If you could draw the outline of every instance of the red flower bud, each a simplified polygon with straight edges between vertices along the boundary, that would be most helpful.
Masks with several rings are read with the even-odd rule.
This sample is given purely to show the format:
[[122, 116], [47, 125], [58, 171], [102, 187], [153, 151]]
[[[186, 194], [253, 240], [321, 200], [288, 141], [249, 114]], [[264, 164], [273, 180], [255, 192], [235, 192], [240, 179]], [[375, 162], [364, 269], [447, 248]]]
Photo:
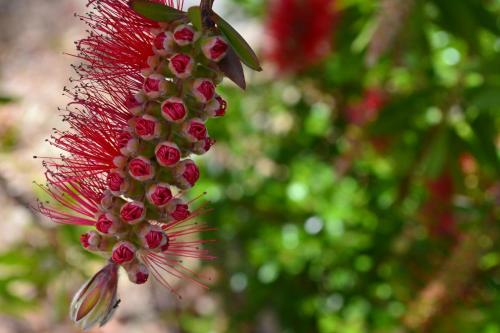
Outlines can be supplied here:
[[129, 174], [135, 179], [141, 181], [151, 180], [154, 176], [154, 168], [151, 163], [147, 158], [141, 156], [137, 156], [139, 157], [134, 158], [129, 162], [128, 166]]
[[212, 100], [206, 105], [205, 110], [206, 114], [211, 117], [219, 117], [224, 116], [227, 108], [227, 102], [221, 97], [217, 95], [216, 95], [214, 99]]
[[145, 115], [140, 117], [136, 118], [135, 123], [135, 133], [142, 139], [147, 141], [155, 139], [160, 136], [160, 123], [153, 116]]
[[125, 178], [125, 174], [121, 171], [117, 170], [117, 171], [110, 172], [107, 177], [107, 183], [108, 187], [113, 194], [117, 195], [121, 194], [127, 190], [129, 185], [128, 181]]
[[174, 42], [172, 33], [168, 31], [164, 31], [166, 32], [161, 32], [157, 34], [154, 40], [154, 47], [153, 49], [155, 53], [162, 56], [166, 56], [172, 53], [174, 45]]
[[121, 207], [120, 212], [120, 216], [122, 220], [126, 223], [131, 224], [135, 224], [143, 220], [145, 216], [146, 211], [143, 203], [141, 202], [140, 202], [135, 201], [126, 203]]
[[204, 123], [201, 119], [195, 118], [194, 118], [190, 120], [185, 124], [184, 125], [182, 130], [184, 135], [189, 141], [194, 142], [202, 140], [206, 138], [207, 134], [207, 130]]
[[113, 195], [112, 194], [110, 190], [105, 190], [100, 200], [100, 205], [102, 209], [102, 210], [107, 211], [111, 210], [113, 206], [115, 200], [115, 196]]
[[165, 141], [158, 144], [155, 149], [155, 154], [157, 162], [162, 166], [171, 166], [175, 164], [180, 160], [181, 156], [181, 151], [175, 143]]
[[225, 39], [220, 36], [209, 37], [209, 38], [205, 40], [202, 46], [202, 51], [206, 58], [212, 61], [217, 62], [221, 60], [226, 54], [228, 50], [229, 46]]
[[192, 151], [196, 154], [201, 155], [205, 153], [210, 150], [210, 149], [214, 144], [215, 142], [216, 141], [208, 137], [204, 138], [204, 139], [193, 144]]
[[178, 45], [183, 46], [188, 45], [194, 42], [198, 39], [199, 35], [199, 34], [193, 27], [186, 25], [179, 25], [179, 26], [175, 28], [173, 35], [175, 41]]
[[151, 186], [149, 188], [146, 195], [149, 202], [154, 205], [160, 207], [162, 207], [166, 205], [172, 198], [172, 193], [170, 189], [168, 184], [164, 183], [157, 183], [159, 184], [154, 184]]
[[182, 189], [187, 189], [192, 187], [196, 182], [199, 178], [200, 175], [199, 170], [195, 163], [191, 159], [187, 159], [180, 162], [176, 168], [174, 173], [175, 175], [177, 186]]
[[187, 114], [187, 109], [182, 99], [175, 97], [170, 97], [164, 101], [161, 105], [161, 112], [163, 117], [170, 122], [174, 122], [178, 123], [183, 121]]
[[101, 214], [98, 218], [96, 225], [96, 229], [103, 234], [114, 234], [121, 228], [121, 224], [120, 223], [116, 218], [116, 217], [109, 213], [104, 213], [106, 214]]
[[164, 231], [160, 227], [151, 225], [146, 223], [139, 231], [138, 235], [142, 245], [146, 249], [153, 251], [159, 251], [161, 247], [167, 243], [167, 237]]
[[136, 115], [141, 113], [144, 109], [145, 104], [146, 100], [144, 95], [141, 93], [137, 93], [135, 94], [130, 94], [125, 101], [125, 105], [128, 110], [133, 114]]
[[176, 54], [170, 58], [170, 62], [169, 62], [168, 66], [171, 72], [177, 77], [182, 79], [186, 79], [191, 75], [194, 64], [194, 60], [188, 55], [184, 54]]
[[202, 103], [206, 103], [208, 102], [214, 97], [215, 93], [215, 87], [212, 81], [208, 79], [204, 78], [199, 78], [194, 81], [192, 89], [192, 93], [197, 100]]
[[167, 86], [165, 79], [162, 75], [158, 74], [151, 74], [145, 79], [144, 83], [143, 88], [147, 96], [154, 99], [160, 97], [161, 95], [165, 94]]
[[169, 203], [166, 208], [167, 213], [168, 213], [171, 218], [177, 221], [181, 221], [187, 219], [191, 214], [188, 205], [184, 203], [179, 199], [174, 199], [169, 202]]
[[111, 258], [115, 263], [119, 264], [123, 264], [131, 262], [134, 259], [136, 250], [134, 246], [134, 245], [129, 242], [125, 241], [121, 241], [116, 244], [115, 245], [112, 250], [112, 254]]
[[137, 284], [141, 284], [145, 283], [148, 279], [149, 275], [149, 272], [147, 268], [144, 264], [138, 262], [134, 262], [126, 267], [128, 277], [131, 282]]
[[92, 230], [85, 233], [80, 236], [80, 242], [83, 247], [88, 250], [93, 251], [97, 251], [101, 242], [101, 236], [96, 232]]

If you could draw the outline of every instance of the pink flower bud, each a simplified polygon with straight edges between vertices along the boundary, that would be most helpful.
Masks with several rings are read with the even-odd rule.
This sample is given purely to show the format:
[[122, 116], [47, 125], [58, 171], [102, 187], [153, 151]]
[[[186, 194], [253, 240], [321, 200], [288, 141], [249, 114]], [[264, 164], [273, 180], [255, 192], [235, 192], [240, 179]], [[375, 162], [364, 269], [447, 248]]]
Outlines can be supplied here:
[[120, 155], [113, 158], [113, 163], [115, 167], [119, 169], [123, 169], [127, 162], [127, 158], [124, 156]]
[[115, 195], [119, 195], [126, 191], [128, 189], [129, 185], [128, 181], [125, 179], [125, 175], [123, 171], [117, 170], [116, 171], [110, 172], [107, 177], [107, 183], [108, 187], [113, 194]]
[[162, 115], [167, 121], [179, 123], [183, 121], [187, 114], [187, 109], [182, 99], [175, 97], [170, 97], [164, 101], [161, 105], [161, 111]]
[[210, 150], [210, 149], [214, 144], [215, 142], [216, 141], [208, 137], [206, 137], [206, 138], [193, 144], [192, 149], [193, 153], [200, 155], [204, 154], [205, 153]]
[[165, 141], [158, 144], [155, 149], [155, 154], [157, 162], [162, 166], [171, 166], [175, 164], [180, 160], [181, 156], [181, 151], [175, 143]]
[[196, 142], [205, 139], [207, 135], [207, 130], [204, 123], [201, 119], [197, 118], [193, 118], [183, 125], [182, 131], [184, 136], [185, 137], [191, 142]]
[[126, 268], [129, 279], [132, 283], [139, 284], [144, 284], [148, 279], [149, 275], [149, 271], [147, 267], [143, 264], [138, 262], [134, 262]]
[[121, 228], [121, 224], [117, 219], [116, 217], [109, 213], [105, 213], [100, 215], [97, 220], [96, 227], [96, 228], [100, 233], [105, 234], [110, 234], [110, 235], [114, 234]]
[[141, 156], [137, 156], [139, 157], [134, 158], [129, 162], [128, 166], [129, 174], [135, 179], [141, 181], [145, 181], [149, 180], [153, 178], [155, 173], [154, 168], [150, 160]]
[[153, 43], [154, 44], [154, 48], [153, 49], [155, 53], [162, 56], [166, 56], [172, 53], [174, 45], [174, 42], [172, 33], [168, 31], [164, 31], [166, 32], [161, 32], [158, 34], [156, 36]]
[[143, 88], [145, 92], [148, 97], [154, 99], [159, 97], [164, 94], [165, 94], [167, 88], [167, 84], [164, 77], [162, 75], [158, 74], [151, 74], [145, 79], [144, 83]]
[[215, 87], [212, 81], [208, 79], [204, 78], [199, 78], [194, 81], [192, 88], [192, 93], [193, 95], [196, 99], [197, 100], [202, 103], [206, 103], [208, 102], [214, 97], [215, 93]]
[[176, 54], [170, 58], [168, 66], [171, 72], [177, 77], [182, 79], [186, 79], [191, 75], [194, 64], [194, 60], [188, 55], [184, 54]]
[[198, 39], [199, 35], [199, 34], [193, 27], [186, 25], [179, 25], [179, 26], [175, 28], [173, 35], [175, 41], [178, 45], [183, 46], [188, 45], [194, 42]]
[[227, 102], [221, 97], [217, 95], [216, 94], [215, 98], [208, 103], [205, 108], [205, 111], [209, 117], [219, 117], [224, 116], [227, 108]]
[[102, 210], [107, 211], [111, 210], [113, 206], [115, 200], [115, 196], [112, 194], [110, 190], [105, 190], [101, 198], [100, 203]]
[[157, 68], [160, 63], [160, 58], [156, 55], [152, 55], [148, 57], [147, 57], [145, 65], [141, 70], [141, 74], [145, 77], [155, 73]]
[[136, 139], [131, 137], [124, 145], [121, 149], [120, 147], [120, 153], [126, 156], [131, 156], [137, 154], [137, 153], [139, 146], [139, 141]]
[[202, 51], [206, 58], [212, 61], [217, 62], [221, 60], [225, 56], [229, 46], [225, 39], [220, 36], [213, 36], [215, 37], [210, 37], [205, 40], [202, 45]]
[[101, 242], [101, 236], [96, 232], [92, 230], [85, 233], [80, 236], [80, 242], [83, 247], [88, 250], [93, 251], [97, 251]]
[[190, 215], [192, 213], [190, 213], [188, 205], [179, 199], [172, 199], [166, 207], [166, 210], [169, 215], [169, 217], [177, 221], [181, 221], [187, 219]]
[[115, 263], [119, 264], [123, 264], [131, 262], [134, 259], [136, 250], [133, 244], [127, 241], [122, 241], [117, 243], [116, 243], [112, 250], [112, 254], [111, 258]]
[[146, 215], [146, 211], [143, 202], [132, 201], [134, 202], [128, 202], [123, 205], [120, 210], [120, 216], [122, 220], [126, 223], [131, 224], [136, 224], [142, 221]]
[[167, 243], [167, 236], [163, 230], [160, 227], [147, 224], [140, 229], [138, 233], [139, 238], [144, 248], [153, 251], [159, 251], [161, 247]]
[[70, 316], [71, 320], [85, 331], [97, 324], [101, 326], [105, 324], [111, 317], [117, 305], [117, 290], [118, 276], [117, 271], [118, 267], [115, 263], [110, 263], [102, 269], [86, 282], [75, 295], [71, 303], [70, 310]]
[[146, 194], [148, 201], [152, 204], [158, 207], [164, 207], [172, 198], [172, 193], [168, 184], [164, 183], [154, 184], [150, 186]]
[[159, 137], [161, 133], [161, 129], [160, 124], [155, 117], [148, 115], [144, 115], [135, 119], [135, 131], [136, 135], [142, 139], [147, 141], [155, 139]]
[[192, 187], [196, 182], [199, 178], [200, 175], [199, 170], [195, 163], [191, 159], [187, 159], [180, 162], [176, 167], [174, 172], [177, 186], [182, 189], [187, 189]]
[[132, 114], [136, 115], [141, 113], [144, 109], [146, 99], [143, 93], [137, 93], [135, 94], [130, 94], [127, 98], [125, 102], [126, 107]]

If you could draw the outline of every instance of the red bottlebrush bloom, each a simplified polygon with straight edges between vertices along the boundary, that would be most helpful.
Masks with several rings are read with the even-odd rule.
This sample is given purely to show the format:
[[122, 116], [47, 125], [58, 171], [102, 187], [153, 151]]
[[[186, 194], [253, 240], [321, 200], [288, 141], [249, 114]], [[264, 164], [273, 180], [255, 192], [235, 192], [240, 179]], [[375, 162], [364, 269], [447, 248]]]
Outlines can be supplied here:
[[386, 94], [383, 90], [376, 88], [370, 88], [365, 90], [363, 94], [362, 100], [347, 107], [345, 111], [345, 115], [348, 121], [353, 124], [360, 126], [363, 126], [373, 121], [377, 118], [378, 114], [387, 102], [387, 98]]
[[[227, 105], [218, 96], [207, 112], [204, 107], [215, 97], [215, 84], [223, 74], [217, 70], [203, 78], [197, 76], [193, 69], [200, 64], [216, 69], [228, 46], [222, 36], [213, 36], [216, 30], [203, 28], [201, 32], [188, 24], [184, 18], [160, 24], [135, 13], [127, 0], [89, 0], [88, 4], [93, 12], [79, 17], [89, 26], [89, 35], [76, 43], [78, 53], [74, 56], [83, 62], [74, 67], [77, 77], [73, 80], [74, 88], [64, 90], [71, 101], [64, 111], [64, 121], [69, 124], [69, 131], [54, 131], [50, 143], [66, 152], [58, 158], [47, 158], [45, 162], [47, 185], [42, 187], [53, 200], [50, 204], [39, 203], [39, 211], [58, 223], [93, 226], [100, 232], [92, 230], [80, 236], [81, 246], [90, 251], [98, 251], [109, 258], [110, 263], [93, 277], [77, 294], [72, 303], [71, 318], [85, 329], [97, 324], [102, 325], [108, 321], [115, 307], [116, 297], [117, 272], [119, 265], [126, 269], [130, 280], [138, 284], [146, 282], [150, 273], [164, 286], [176, 293], [166, 275], [184, 280], [190, 280], [204, 286], [195, 272], [184, 266], [179, 258], [214, 259], [201, 246], [207, 240], [193, 240], [192, 235], [211, 230], [202, 224], [194, 224], [190, 221], [203, 213], [203, 209], [189, 210], [190, 202], [183, 201], [184, 189], [194, 186], [200, 175], [198, 168], [188, 156], [206, 152], [214, 142], [207, 137], [204, 122], [192, 116], [208, 113], [212, 116], [222, 115]], [[152, 0], [160, 4], [174, 6], [173, 0]], [[198, 38], [208, 41], [203, 51]], [[177, 187], [175, 199], [172, 193], [172, 187]], [[182, 0], [178, 0], [176, 8], [182, 7]]]
[[268, 59], [282, 72], [295, 72], [303, 70], [323, 59], [330, 51], [333, 38], [333, 31], [339, 14], [335, 10], [336, 0], [272, 0], [268, 9], [267, 24], [267, 30], [269, 38], [268, 48], [265, 53]]

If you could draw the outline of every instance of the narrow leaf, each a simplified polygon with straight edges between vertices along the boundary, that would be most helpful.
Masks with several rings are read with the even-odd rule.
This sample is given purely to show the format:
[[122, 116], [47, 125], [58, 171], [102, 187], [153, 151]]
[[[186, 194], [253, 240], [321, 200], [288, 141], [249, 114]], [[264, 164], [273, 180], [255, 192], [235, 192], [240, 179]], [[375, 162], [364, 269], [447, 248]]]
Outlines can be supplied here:
[[188, 17], [193, 25], [198, 31], [202, 31], [203, 25], [202, 27], [202, 22], [201, 11], [199, 6], [193, 6], [189, 8], [187, 13]]
[[177, 9], [157, 3], [153, 3], [148, 1], [140, 0], [133, 0], [130, 4], [132, 9], [139, 14], [145, 17], [154, 21], [161, 22], [167, 22], [174, 21], [180, 19], [186, 18], [186, 13]]
[[217, 14], [213, 13], [212, 19], [216, 24], [219, 29], [227, 40], [243, 63], [252, 69], [258, 71], [262, 70], [258, 59], [256, 55], [252, 49], [249, 45], [244, 39], [228, 22], [223, 19]]
[[222, 60], [218, 62], [219, 69], [232, 81], [242, 89], [245, 90], [246, 86], [245, 78], [241, 62], [234, 50], [231, 48], [229, 48], [225, 56]]

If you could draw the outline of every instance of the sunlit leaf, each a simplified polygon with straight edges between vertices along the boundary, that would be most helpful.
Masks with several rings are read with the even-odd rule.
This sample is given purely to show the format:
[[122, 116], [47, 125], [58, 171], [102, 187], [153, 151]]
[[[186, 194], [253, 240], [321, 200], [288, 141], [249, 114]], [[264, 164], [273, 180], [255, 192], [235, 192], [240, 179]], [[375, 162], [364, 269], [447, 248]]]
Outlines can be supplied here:
[[162, 5], [157, 3], [154, 3], [147, 1], [136, 0], [131, 2], [131, 8], [139, 14], [145, 17], [154, 21], [161, 22], [167, 22], [176, 20], [186, 18], [186, 13], [177, 9], [167, 6]]

